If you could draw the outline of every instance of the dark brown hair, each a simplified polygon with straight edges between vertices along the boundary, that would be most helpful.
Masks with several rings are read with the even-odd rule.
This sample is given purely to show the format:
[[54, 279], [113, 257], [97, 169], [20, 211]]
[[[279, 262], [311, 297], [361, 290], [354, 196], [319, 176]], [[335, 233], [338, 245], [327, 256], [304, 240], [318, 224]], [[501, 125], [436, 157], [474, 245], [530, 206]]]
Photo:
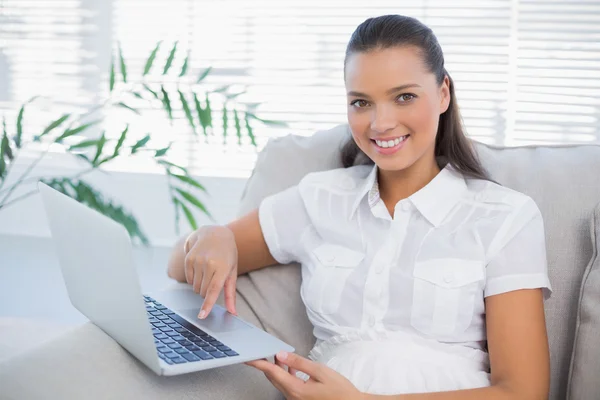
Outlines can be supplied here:
[[[448, 109], [445, 113], [441, 114], [435, 144], [435, 157], [441, 169], [448, 163], [467, 178], [490, 180], [489, 176], [481, 164], [473, 148], [464, 133], [461, 117], [456, 100], [453, 80], [445, 69], [443, 52], [432, 30], [414, 18], [398, 15], [387, 15], [368, 19], [358, 26], [352, 35], [347, 47], [344, 64], [344, 72], [349, 56], [354, 53], [360, 53], [396, 47], [413, 46], [418, 48], [429, 71], [434, 74], [439, 85], [443, 83], [445, 76], [449, 78], [450, 101]], [[342, 163], [345, 168], [360, 164], [370, 164], [374, 163], [358, 147], [352, 138], [342, 148]]]

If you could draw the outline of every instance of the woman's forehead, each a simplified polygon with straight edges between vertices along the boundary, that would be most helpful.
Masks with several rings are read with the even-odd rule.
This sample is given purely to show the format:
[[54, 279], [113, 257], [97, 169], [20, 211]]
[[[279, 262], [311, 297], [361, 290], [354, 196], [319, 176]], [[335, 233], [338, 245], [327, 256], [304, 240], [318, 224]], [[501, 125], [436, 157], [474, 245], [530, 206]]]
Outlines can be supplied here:
[[385, 92], [391, 88], [408, 84], [416, 83], [422, 86], [433, 77], [426, 67], [421, 54], [416, 47], [395, 47], [386, 49], [354, 53], [349, 55], [346, 63], [345, 78], [346, 87], [348, 91], [369, 92]]

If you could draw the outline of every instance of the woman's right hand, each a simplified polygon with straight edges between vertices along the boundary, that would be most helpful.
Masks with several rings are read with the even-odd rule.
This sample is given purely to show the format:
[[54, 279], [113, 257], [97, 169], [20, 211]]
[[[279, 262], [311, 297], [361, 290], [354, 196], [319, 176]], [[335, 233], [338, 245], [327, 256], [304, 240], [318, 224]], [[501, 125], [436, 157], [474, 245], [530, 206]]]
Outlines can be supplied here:
[[206, 226], [200, 228], [189, 235], [184, 245], [185, 261], [185, 275], [187, 283], [193, 286], [193, 290], [201, 295], [204, 299], [198, 318], [203, 319], [209, 314], [223, 287], [225, 294], [225, 304], [228, 311], [237, 316], [235, 307], [236, 289], [238, 270], [238, 252], [233, 232], [227, 226]]

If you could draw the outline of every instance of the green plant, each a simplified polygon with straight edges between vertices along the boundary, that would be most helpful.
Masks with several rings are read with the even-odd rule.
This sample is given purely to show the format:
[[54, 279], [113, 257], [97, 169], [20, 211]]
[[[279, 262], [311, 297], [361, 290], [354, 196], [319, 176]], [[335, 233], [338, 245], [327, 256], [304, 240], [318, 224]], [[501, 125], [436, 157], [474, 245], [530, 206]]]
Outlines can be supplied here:
[[[235, 100], [243, 92], [229, 93], [229, 85], [212, 91], [202, 90], [201, 85], [212, 70], [211, 66], [200, 72], [197, 79], [191, 77], [188, 54], [179, 70], [175, 71], [173, 64], [178, 50], [178, 42], [174, 43], [165, 60], [160, 75], [152, 74], [162, 42], [158, 42], [150, 54], [139, 77], [132, 79], [120, 45], [117, 57], [112, 59], [109, 76], [109, 89], [107, 98], [100, 104], [79, 115], [67, 113], [50, 122], [39, 134], [27, 134], [25, 127], [25, 114], [27, 107], [36, 97], [22, 105], [13, 124], [8, 125], [5, 117], [2, 118], [0, 149], [0, 211], [36, 193], [36, 189], [14, 197], [15, 192], [19, 186], [39, 180], [111, 218], [124, 226], [132, 237], [147, 245], [148, 239], [141, 229], [135, 217], [121, 206], [105, 197], [83, 178], [92, 171], [102, 171], [105, 166], [119, 158], [137, 156], [141, 153], [146, 153], [163, 169], [168, 179], [169, 192], [176, 216], [175, 223], [177, 228], [182, 212], [192, 230], [198, 226], [191, 210], [195, 208], [212, 218], [209, 211], [197, 195], [207, 192], [205, 187], [189, 174], [189, 170], [167, 159], [173, 143], [161, 148], [151, 148], [152, 132], [135, 136], [130, 130], [130, 124], [126, 123], [113, 138], [104, 131], [95, 137], [90, 135], [94, 127], [99, 127], [104, 120], [104, 115], [113, 108], [127, 109], [133, 116], [142, 114], [140, 108], [131, 105], [134, 101], [153, 111], [161, 110], [172, 125], [174, 120], [175, 102], [179, 102], [185, 119], [197, 140], [206, 139], [215, 134], [213, 130], [214, 97], [218, 95], [222, 111], [220, 123], [224, 141], [234, 131], [240, 146], [245, 135], [256, 148], [253, 124], [284, 125], [278, 122], [261, 119], [254, 112], [258, 104], [241, 104]], [[72, 176], [29, 177], [33, 170], [52, 148], [60, 146], [64, 151], [80, 160], [85, 167]], [[27, 167], [18, 179], [10, 185], [6, 185], [7, 178], [19, 154], [33, 143], [44, 145], [45, 149]]]

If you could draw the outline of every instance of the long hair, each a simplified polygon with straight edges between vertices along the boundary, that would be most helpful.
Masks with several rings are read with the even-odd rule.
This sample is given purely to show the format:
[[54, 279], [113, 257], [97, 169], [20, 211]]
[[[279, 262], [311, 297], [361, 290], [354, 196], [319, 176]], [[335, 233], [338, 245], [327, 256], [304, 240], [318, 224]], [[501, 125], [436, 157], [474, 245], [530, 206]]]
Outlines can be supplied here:
[[[398, 15], [388, 15], [368, 19], [358, 26], [352, 35], [347, 46], [344, 63], [344, 72], [349, 56], [353, 54], [397, 47], [412, 46], [418, 48], [429, 71], [435, 75], [438, 85], [442, 84], [446, 76], [449, 80], [450, 102], [447, 111], [440, 115], [438, 129], [435, 144], [435, 157], [441, 169], [448, 163], [465, 177], [478, 179], [491, 180], [479, 160], [470, 142], [465, 135], [459, 110], [456, 100], [454, 83], [444, 66], [444, 56], [440, 45], [432, 30], [414, 18]], [[343, 147], [341, 153], [342, 163], [345, 168], [360, 164], [374, 164], [361, 150], [351, 138]]]

